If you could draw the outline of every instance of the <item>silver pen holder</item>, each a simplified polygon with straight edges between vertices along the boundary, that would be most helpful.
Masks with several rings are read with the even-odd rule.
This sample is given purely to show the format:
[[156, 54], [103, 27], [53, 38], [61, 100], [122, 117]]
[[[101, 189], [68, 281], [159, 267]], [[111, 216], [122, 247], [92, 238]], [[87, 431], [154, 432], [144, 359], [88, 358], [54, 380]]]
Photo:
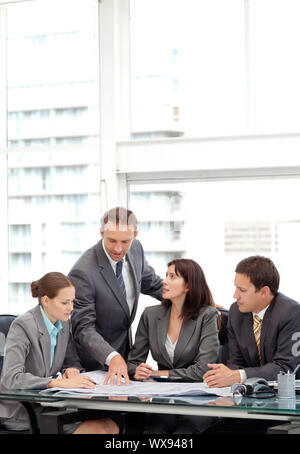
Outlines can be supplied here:
[[288, 399], [295, 398], [295, 374], [290, 374], [292, 373], [285, 374], [281, 373], [277, 375], [278, 385], [278, 397], [280, 398], [284, 398]]

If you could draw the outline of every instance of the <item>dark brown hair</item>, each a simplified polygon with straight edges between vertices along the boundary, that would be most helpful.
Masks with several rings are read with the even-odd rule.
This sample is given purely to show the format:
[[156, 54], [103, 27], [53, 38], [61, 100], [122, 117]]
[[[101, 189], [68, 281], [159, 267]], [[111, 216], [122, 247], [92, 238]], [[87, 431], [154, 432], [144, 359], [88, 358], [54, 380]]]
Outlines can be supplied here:
[[63, 274], [59, 272], [50, 272], [46, 274], [41, 278], [37, 281], [33, 281], [31, 284], [31, 289], [32, 297], [38, 298], [40, 304], [42, 296], [46, 296], [49, 298], [55, 298], [60, 290], [67, 287], [74, 287], [74, 286], [70, 279]]
[[235, 271], [236, 273], [245, 274], [250, 280], [250, 281], [254, 286], [256, 290], [260, 290], [263, 286], [268, 286], [273, 295], [276, 296], [278, 292], [279, 285], [280, 279], [279, 273], [273, 262], [269, 258], [257, 255], [246, 258], [237, 264]]
[[104, 230], [105, 226], [108, 222], [110, 222], [116, 225], [125, 225], [132, 226], [136, 232], [137, 228], [137, 219], [134, 213], [131, 211], [123, 207], [116, 207], [111, 209], [104, 214], [101, 219], [101, 229]]
[[[184, 321], [189, 319], [198, 317], [201, 308], [212, 305], [214, 305], [212, 295], [208, 286], [203, 270], [198, 263], [190, 259], [175, 259], [168, 263], [168, 267], [174, 265], [175, 269], [175, 273], [183, 278], [189, 289], [186, 295], [181, 315]], [[169, 308], [171, 301], [167, 299], [163, 299], [162, 304]]]

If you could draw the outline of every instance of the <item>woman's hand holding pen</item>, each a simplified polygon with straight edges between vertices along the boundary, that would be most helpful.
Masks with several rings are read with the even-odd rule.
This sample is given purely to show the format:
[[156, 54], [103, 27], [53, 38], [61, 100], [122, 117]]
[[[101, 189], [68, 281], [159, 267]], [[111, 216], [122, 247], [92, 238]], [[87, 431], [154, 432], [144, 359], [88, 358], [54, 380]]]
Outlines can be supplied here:
[[149, 365], [145, 363], [142, 363], [137, 366], [133, 379], [138, 380], [148, 379], [152, 373], [152, 367]]
[[63, 388], [94, 388], [96, 387], [96, 383], [89, 377], [84, 375], [78, 374], [74, 376], [69, 378], [55, 378], [51, 380], [48, 384], [48, 388], [58, 387]]

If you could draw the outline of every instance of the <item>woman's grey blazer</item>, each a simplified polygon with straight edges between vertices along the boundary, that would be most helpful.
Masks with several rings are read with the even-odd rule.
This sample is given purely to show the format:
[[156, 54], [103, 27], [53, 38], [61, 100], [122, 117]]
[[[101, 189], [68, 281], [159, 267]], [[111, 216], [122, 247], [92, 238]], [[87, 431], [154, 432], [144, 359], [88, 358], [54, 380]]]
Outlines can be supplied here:
[[[62, 371], [68, 367], [75, 367], [82, 370], [73, 342], [71, 332], [70, 321], [62, 322], [62, 328], [59, 332], [57, 338], [57, 342], [52, 366], [50, 368], [50, 361], [51, 349], [50, 336], [43, 319], [39, 304], [37, 306], [15, 319], [11, 326], [6, 339], [4, 360], [0, 384], [0, 390], [25, 389], [40, 389], [47, 388], [48, 383], [57, 372]], [[0, 417], [9, 418], [23, 419], [24, 413], [22, 406], [18, 403], [2, 401], [0, 407]]]
[[163, 370], [168, 369], [170, 377], [180, 377], [191, 380], [198, 381], [203, 381], [203, 375], [208, 369], [207, 363], [214, 363], [218, 361], [219, 345], [217, 323], [217, 311], [215, 307], [210, 306], [202, 308], [198, 316], [183, 323], [181, 329], [175, 349], [173, 365], [170, 359], [165, 346], [168, 330], [169, 320], [171, 307], [167, 308], [162, 305], [157, 305], [146, 308], [141, 317], [137, 330], [135, 338], [135, 342], [129, 354], [127, 363], [129, 375], [133, 375], [137, 366], [141, 363], [146, 361], [150, 350], [153, 358], [158, 364], [158, 369]]

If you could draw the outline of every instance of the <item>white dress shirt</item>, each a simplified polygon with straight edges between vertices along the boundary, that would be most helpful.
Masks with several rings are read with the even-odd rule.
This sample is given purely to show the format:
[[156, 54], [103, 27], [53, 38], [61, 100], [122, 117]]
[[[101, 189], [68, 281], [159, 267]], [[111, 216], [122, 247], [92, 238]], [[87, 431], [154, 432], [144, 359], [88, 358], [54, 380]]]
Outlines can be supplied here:
[[173, 365], [174, 356], [174, 352], [176, 347], [177, 341], [177, 339], [173, 344], [169, 336], [168, 334], [166, 339], [165, 346], [165, 347], [172, 363]]

